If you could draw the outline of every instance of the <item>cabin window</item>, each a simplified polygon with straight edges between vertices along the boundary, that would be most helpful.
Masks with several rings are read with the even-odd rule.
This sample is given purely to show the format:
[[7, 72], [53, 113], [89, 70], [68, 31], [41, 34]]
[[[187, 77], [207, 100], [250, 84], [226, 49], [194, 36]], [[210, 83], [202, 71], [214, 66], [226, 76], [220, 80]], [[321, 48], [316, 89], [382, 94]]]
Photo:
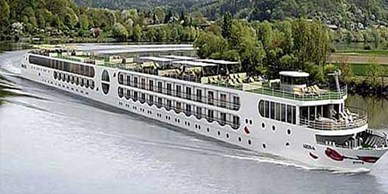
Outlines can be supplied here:
[[138, 92], [134, 91], [133, 96], [133, 100], [136, 101], [138, 100]]
[[201, 89], [197, 89], [197, 94], [196, 92], [197, 100], [198, 102], [202, 102], [202, 90]]
[[237, 116], [233, 115], [233, 126], [231, 127], [236, 128], [238, 128], [240, 124], [240, 118]]
[[158, 101], [157, 106], [160, 107], [163, 105], [163, 98], [159, 97], [158, 96]]
[[176, 85], [176, 95], [177, 97], [181, 97], [181, 86], [180, 85]]
[[134, 87], [138, 87], [138, 78], [136, 77], [135, 76], [133, 81], [134, 83]]
[[281, 120], [282, 122], [286, 122], [286, 105], [285, 104], [281, 104]]
[[131, 80], [129, 75], [127, 75], [126, 78], [127, 78], [126, 83], [127, 87], [128, 86], [132, 85], [130, 84], [130, 80]]
[[240, 100], [238, 96], [233, 96], [233, 108], [234, 110], [238, 110], [240, 106]]
[[171, 83], [167, 83], [167, 95], [172, 95], [172, 84]]
[[261, 100], [258, 105], [259, 113], [261, 117], [268, 118], [284, 122], [287, 122], [292, 124], [296, 124], [296, 106], [288, 105], [274, 102], [264, 101], [266, 100]]
[[213, 105], [214, 103], [214, 92], [212, 91], [208, 91], [208, 104]]
[[176, 102], [176, 110], [178, 113], [181, 112], [182, 104], [181, 102]]
[[142, 92], [140, 100], [143, 104], [145, 101], [146, 95], [143, 93]]
[[110, 82], [109, 74], [105, 69], [102, 74], [102, 81]]
[[186, 105], [186, 113], [187, 115], [191, 115], [191, 105], [187, 104]]
[[123, 92], [123, 88], [119, 87], [118, 90], [118, 95], [121, 99], [123, 97], [124, 93]]
[[201, 107], [197, 107], [196, 110], [196, 114], [197, 118], [201, 118], [202, 116], [202, 108]]
[[163, 83], [162, 82], [158, 82], [158, 93], [163, 93]]
[[122, 73], [119, 73], [119, 77], [118, 75], [119, 79], [118, 80], [119, 84], [123, 84], [124, 77]]
[[152, 91], [153, 91], [154, 87], [153, 89], [154, 85], [153, 82], [154, 84], [153, 80], [149, 80], [149, 90]]
[[[110, 88], [109, 84], [103, 83], [102, 82], [102, 86], [103, 92], [104, 94], [108, 94], [109, 90], [109, 86]], [[78, 84], [78, 80], [77, 78], [77, 82]]]
[[172, 106], [172, 101], [168, 99], [166, 100], [167, 102], [167, 108], [166, 106], [167, 110], [170, 110]]
[[281, 113], [280, 111], [281, 111], [280, 107], [280, 103], [276, 103], [275, 106], [275, 119], [279, 121], [280, 121], [280, 117]]
[[270, 102], [270, 118], [273, 119], [275, 118], [275, 103], [274, 102]]
[[292, 123], [292, 110], [291, 105], [287, 105], [287, 121], [288, 123]]
[[154, 102], [154, 96], [150, 95], [149, 96], [149, 103], [151, 106]]
[[191, 88], [190, 87], [186, 87], [186, 99], [191, 99]]
[[265, 112], [264, 117], [269, 118], [269, 109], [270, 111], [269, 106], [269, 101], [265, 101], [265, 106], [264, 104], [265, 110]]
[[226, 113], [220, 113], [221, 120], [220, 124], [223, 125], [227, 124], [226, 123]]
[[220, 99], [221, 97], [220, 102], [220, 106], [226, 108], [226, 94], [220, 94]]
[[145, 78], [142, 78], [141, 81], [141, 88], [144, 89], [145, 89]]
[[214, 111], [212, 110], [208, 110], [208, 119], [210, 122], [213, 121], [214, 117]]

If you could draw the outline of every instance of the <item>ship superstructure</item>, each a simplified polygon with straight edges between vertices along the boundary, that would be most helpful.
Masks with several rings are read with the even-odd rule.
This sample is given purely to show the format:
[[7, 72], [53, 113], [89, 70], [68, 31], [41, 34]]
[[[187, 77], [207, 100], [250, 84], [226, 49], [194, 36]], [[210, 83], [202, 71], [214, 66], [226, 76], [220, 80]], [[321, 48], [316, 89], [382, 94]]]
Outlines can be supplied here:
[[60, 48], [32, 50], [22, 58], [22, 77], [128, 111], [162, 122], [182, 128], [222, 141], [259, 152], [273, 154], [315, 166], [334, 167], [353, 169], [359, 168], [370, 169], [386, 152], [388, 148], [387, 135], [378, 134], [368, 129], [367, 114], [362, 110], [346, 106], [347, 90], [346, 86], [329, 89], [307, 84], [308, 73], [292, 71], [280, 72], [278, 80], [266, 80], [260, 77], [253, 77], [239, 69], [239, 62], [234, 62], [173, 55], [130, 58], [119, 56], [102, 56], [89, 52]]

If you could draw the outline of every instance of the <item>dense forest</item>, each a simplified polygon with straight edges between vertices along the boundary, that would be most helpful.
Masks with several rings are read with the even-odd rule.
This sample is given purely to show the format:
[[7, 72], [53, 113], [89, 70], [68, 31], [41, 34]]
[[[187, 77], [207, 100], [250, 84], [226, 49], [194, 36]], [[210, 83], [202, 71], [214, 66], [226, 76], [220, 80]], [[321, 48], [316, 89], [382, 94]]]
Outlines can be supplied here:
[[324, 77], [323, 66], [327, 58], [331, 52], [332, 47], [329, 30], [317, 21], [310, 22], [305, 19], [299, 19], [291, 21], [280, 21], [273, 23], [267, 21], [260, 23], [249, 23], [245, 21], [233, 19], [228, 12], [224, 18], [201, 34], [195, 41], [194, 46], [198, 48], [198, 56], [204, 58], [210, 58], [223, 59], [235, 61], [241, 61], [242, 66], [240, 68], [251, 74], [270, 75], [276, 75], [279, 70], [303, 70], [311, 73], [313, 79], [323, 81]]
[[215, 20], [221, 17], [227, 12], [230, 12], [235, 18], [264, 21], [265, 20], [282, 20], [288, 17], [299, 18], [299, 17], [314, 18], [326, 23], [335, 25], [349, 29], [363, 29], [368, 26], [381, 24], [386, 25], [388, 20], [388, 1], [384, 0], [291, 0], [216, 0], [145, 0], [141, 1], [135, 0], [75, 0], [75, 2], [82, 6], [103, 7], [113, 9], [120, 9], [135, 8], [139, 10], [148, 10], [153, 7], [162, 6], [174, 11], [197, 12], [201, 13], [210, 20]]
[[127, 41], [190, 42], [194, 41], [199, 32], [199, 27], [207, 22], [202, 16], [191, 16], [182, 12], [173, 12], [159, 7], [151, 10], [141, 12], [135, 9], [121, 10], [112, 10], [79, 6], [70, 0], [0, 0], [0, 22], [1, 26], [0, 33], [0, 40], [15, 38], [17, 40], [22, 37], [39, 37], [43, 39], [47, 37], [59, 37], [63, 38], [82, 37], [98, 37], [103, 38], [112, 37], [119, 41]]

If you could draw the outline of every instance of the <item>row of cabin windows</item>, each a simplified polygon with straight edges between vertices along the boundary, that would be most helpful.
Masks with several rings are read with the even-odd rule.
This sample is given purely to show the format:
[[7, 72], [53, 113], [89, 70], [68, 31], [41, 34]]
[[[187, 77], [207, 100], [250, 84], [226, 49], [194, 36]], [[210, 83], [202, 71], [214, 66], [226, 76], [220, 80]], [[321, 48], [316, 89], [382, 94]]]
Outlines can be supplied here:
[[80, 77], [54, 71], [54, 79], [65, 82], [81, 86], [82, 87], [84, 87], [89, 88], [93, 90], [95, 86], [95, 82], [92, 80]]
[[118, 90], [118, 95], [120, 98], [124, 98], [128, 100], [131, 99], [135, 101], [139, 101], [142, 103], [146, 103], [150, 105], [155, 105], [159, 108], [163, 107], [169, 110], [173, 110], [177, 113], [184, 112], [187, 116], [194, 115], [199, 119], [204, 118], [210, 122], [217, 121], [222, 125], [226, 125], [226, 124], [230, 125], [233, 129], [238, 129], [240, 125], [240, 119], [238, 116], [227, 113], [225, 113], [206, 108], [180, 102], [151, 95], [131, 90], [126, 89], [119, 87]]
[[29, 63], [49, 68], [64, 71], [66, 72], [93, 78], [95, 74], [95, 72], [94, 67], [79, 64], [75, 64], [68, 62], [58, 60], [54, 59], [45, 58], [40, 56], [31, 56], [33, 55], [29, 56]]
[[261, 117], [268, 118], [276, 120], [293, 124], [296, 124], [296, 107], [291, 105], [284, 104], [270, 101], [262, 100], [259, 103], [259, 107], [258, 107]]
[[[215, 105], [220, 107], [227, 108], [234, 110], [238, 110], [240, 107], [240, 98], [236, 95], [230, 95], [232, 100], [228, 100], [228, 95], [223, 93], [219, 93], [219, 97], [217, 100], [217, 96], [214, 91], [207, 91], [207, 95], [203, 90], [198, 88], [196, 89], [189, 87], [175, 84], [175, 88], [173, 83], [165, 83], [165, 87], [163, 81], [148, 80], [148, 84], [145, 78], [141, 78], [139, 83], [139, 77], [132, 76], [133, 78], [131, 80], [131, 76], [123, 73], [119, 73], [119, 84], [136, 87], [143, 89], [173, 96], [197, 101], [198, 102], [205, 102], [211, 105]], [[156, 81], [156, 87], [154, 86]]]

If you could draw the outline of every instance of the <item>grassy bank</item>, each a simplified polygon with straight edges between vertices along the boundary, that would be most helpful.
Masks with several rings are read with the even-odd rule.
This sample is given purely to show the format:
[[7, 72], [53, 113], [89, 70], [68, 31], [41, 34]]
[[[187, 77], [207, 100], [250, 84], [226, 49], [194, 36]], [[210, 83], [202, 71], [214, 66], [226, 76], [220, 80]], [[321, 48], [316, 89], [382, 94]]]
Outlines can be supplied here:
[[388, 58], [388, 50], [340, 50], [336, 52], [336, 54], [340, 54], [348, 56], [387, 56]]

